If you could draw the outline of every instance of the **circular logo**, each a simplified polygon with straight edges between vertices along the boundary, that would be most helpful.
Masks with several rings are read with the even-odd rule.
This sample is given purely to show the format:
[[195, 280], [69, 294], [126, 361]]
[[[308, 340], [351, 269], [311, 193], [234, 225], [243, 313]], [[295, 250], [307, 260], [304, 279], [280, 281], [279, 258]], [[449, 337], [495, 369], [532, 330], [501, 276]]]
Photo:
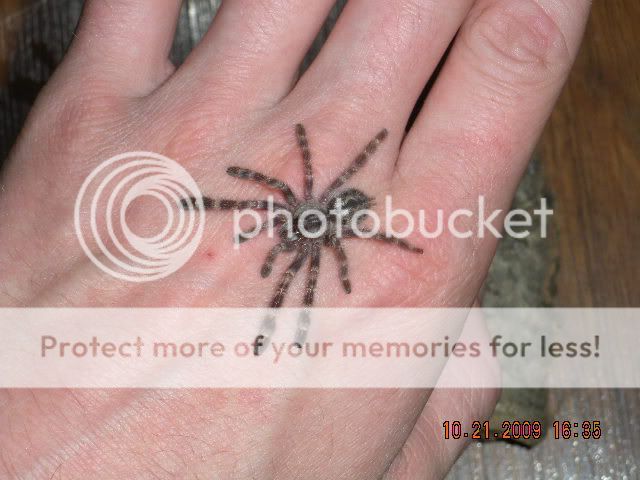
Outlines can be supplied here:
[[[75, 230], [83, 250], [96, 266], [113, 277], [130, 282], [148, 282], [167, 277], [182, 267], [191, 258], [201, 241], [204, 229], [204, 209], [183, 209], [180, 202], [185, 199], [203, 197], [196, 183], [182, 166], [167, 157], [151, 152], [130, 152], [113, 157], [102, 163], [87, 177], [77, 196], [74, 213]], [[147, 236], [137, 235], [127, 223], [127, 211], [133, 202], [144, 197], [154, 200], [162, 205], [166, 213], [164, 225], [157, 234]]]

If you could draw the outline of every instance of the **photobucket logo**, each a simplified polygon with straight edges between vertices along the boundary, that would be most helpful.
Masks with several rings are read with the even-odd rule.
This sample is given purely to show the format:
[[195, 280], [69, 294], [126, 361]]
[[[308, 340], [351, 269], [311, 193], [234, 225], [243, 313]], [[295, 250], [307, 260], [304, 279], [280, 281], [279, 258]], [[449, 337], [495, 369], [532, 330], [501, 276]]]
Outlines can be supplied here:
[[[375, 211], [368, 209], [351, 210], [338, 199], [333, 209], [315, 208], [311, 205], [303, 205], [299, 211], [293, 211], [279, 207], [271, 195], [268, 199], [267, 215], [265, 220], [261, 212], [251, 209], [235, 210], [233, 223], [235, 244], [236, 248], [245, 241], [255, 237], [266, 230], [269, 237], [279, 236], [291, 240], [301, 236], [308, 239], [353, 237], [372, 238], [381, 234], [398, 239], [406, 239], [415, 232], [428, 239], [435, 239], [445, 234], [460, 239], [491, 236], [499, 239], [506, 235], [518, 239], [526, 238], [539, 228], [539, 238], [546, 238], [548, 233], [548, 218], [555, 212], [548, 207], [547, 198], [541, 198], [539, 207], [530, 212], [522, 209], [515, 209], [505, 212], [500, 209], [489, 211], [486, 205], [486, 197], [479, 195], [475, 209], [457, 209], [446, 213], [440, 208], [431, 213], [421, 209], [417, 216], [407, 210], [394, 208], [391, 196], [386, 195], [384, 222]], [[244, 230], [241, 226], [244, 217], [252, 217], [254, 226], [252, 230]]]
[[[130, 282], [147, 282], [165, 278], [179, 269], [191, 258], [202, 238], [204, 227], [204, 211], [200, 209], [186, 210], [179, 207], [181, 199], [202, 196], [196, 183], [186, 170], [176, 162], [164, 156], [149, 152], [130, 152], [108, 159], [91, 172], [83, 184], [76, 199], [74, 214], [75, 231], [83, 250], [96, 266], [113, 277]], [[127, 223], [127, 211], [135, 200], [153, 199], [163, 206], [166, 214], [159, 232], [148, 236], [136, 234]]]

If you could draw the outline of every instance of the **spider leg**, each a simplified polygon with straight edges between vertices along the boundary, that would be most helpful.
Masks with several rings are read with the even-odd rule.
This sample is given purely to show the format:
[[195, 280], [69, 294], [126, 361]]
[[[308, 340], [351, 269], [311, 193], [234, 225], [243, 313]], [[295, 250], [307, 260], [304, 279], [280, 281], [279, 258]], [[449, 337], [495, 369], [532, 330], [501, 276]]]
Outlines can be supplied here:
[[276, 316], [272, 313], [268, 313], [265, 317], [262, 322], [260, 327], [260, 331], [254, 342], [254, 356], [260, 356], [263, 351], [269, 346], [270, 339], [275, 331], [275, 326]]
[[[244, 243], [258, 236], [265, 231], [269, 229], [270, 225], [268, 221], [264, 221], [259, 231], [254, 235], [249, 236], [247, 232], [242, 232], [239, 237], [239, 243]], [[283, 222], [282, 217], [278, 217], [273, 220], [273, 226], [275, 227], [280, 226]]]
[[241, 244], [246, 242], [256, 237], [268, 229], [269, 227], [268, 223], [264, 222], [266, 223], [263, 223], [259, 230], [255, 235], [249, 236], [247, 231], [245, 231], [241, 232], [238, 238], [238, 242]]
[[261, 276], [264, 278], [268, 277], [271, 274], [274, 262], [279, 254], [286, 250], [287, 246], [287, 242], [281, 242], [273, 247], [269, 252], [263, 265], [261, 269]]
[[305, 200], [311, 200], [313, 193], [313, 186], [314, 180], [311, 159], [311, 154], [305, 128], [302, 124], [296, 124], [296, 133], [298, 144], [302, 152], [304, 171], [304, 177], [305, 181], [304, 188], [304, 194]]
[[255, 182], [280, 191], [285, 197], [288, 204], [293, 206], [298, 202], [290, 187], [284, 182], [280, 180], [249, 169], [238, 167], [229, 167], [227, 170], [227, 174], [233, 177], [247, 180]]
[[305, 291], [304, 304], [305, 307], [311, 307], [314, 302], [315, 294], [319, 273], [321, 254], [321, 249], [319, 243], [314, 243], [311, 253], [311, 259], [309, 267], [309, 272]]
[[301, 311], [298, 321], [297, 329], [295, 337], [294, 344], [301, 348], [305, 342], [307, 337], [310, 323], [310, 314], [307, 309], [313, 306], [319, 273], [321, 254], [320, 243], [314, 243], [311, 254], [311, 258], [305, 291], [304, 304], [305, 309]]
[[349, 273], [347, 256], [342, 244], [335, 234], [330, 237], [329, 244], [334, 251], [337, 259], [339, 263], [339, 272], [341, 281], [344, 289], [347, 294], [350, 294], [352, 290], [351, 287], [351, 283], [349, 279]]
[[[242, 200], [216, 199], [212, 199], [208, 197], [202, 197], [201, 201], [193, 197], [189, 197], [191, 198], [181, 200], [181, 206], [186, 209], [197, 208], [201, 206], [206, 210], [243, 210], [247, 209], [260, 210], [270, 210], [270, 202], [266, 200]], [[282, 209], [290, 211], [291, 207], [273, 201], [273, 209]]]
[[[284, 273], [273, 298], [270, 307], [274, 309], [281, 307], [283, 301], [293, 279], [302, 266], [308, 256], [308, 252], [304, 249], [300, 249], [296, 255], [295, 259]], [[269, 312], [264, 319], [261, 325], [259, 334], [256, 338], [254, 346], [254, 355], [259, 356], [269, 343], [269, 341], [275, 331], [275, 315]]]
[[[362, 237], [358, 235], [354, 232], [350, 230], [344, 232], [345, 238], [354, 238], [371, 239], [389, 243], [396, 246], [409, 251], [413, 253], [422, 254], [425, 252], [422, 248], [415, 247], [408, 242], [402, 239], [388, 235], [384, 233], [378, 233], [370, 237]], [[370, 230], [363, 229], [362, 232], [364, 235], [372, 232]]]
[[284, 273], [273, 297], [269, 308], [280, 308], [293, 279], [304, 263], [308, 256], [308, 252], [303, 249], [298, 251], [292, 263]]
[[[204, 197], [200, 200], [190, 196], [190, 198], [181, 200], [181, 206], [185, 209], [200, 208], [201, 205], [204, 210], [242, 210], [246, 209], [265, 210], [270, 210], [269, 201], [257, 200], [246, 200], [242, 201], [228, 200], [215, 200], [208, 197]], [[251, 232], [244, 231], [239, 234], [237, 241], [241, 244], [256, 237], [270, 228], [271, 224], [267, 218], [262, 224], [258, 232], [250, 235]], [[282, 209], [290, 212], [290, 206], [277, 203], [273, 203], [273, 210]], [[273, 218], [273, 227], [279, 226], [284, 222], [282, 214]]]
[[359, 154], [348, 168], [344, 170], [340, 176], [336, 178], [323, 194], [321, 197], [321, 203], [325, 203], [331, 195], [343, 185], [367, 163], [371, 156], [373, 156], [382, 142], [388, 137], [388, 130], [383, 129], [367, 145], [363, 151]]

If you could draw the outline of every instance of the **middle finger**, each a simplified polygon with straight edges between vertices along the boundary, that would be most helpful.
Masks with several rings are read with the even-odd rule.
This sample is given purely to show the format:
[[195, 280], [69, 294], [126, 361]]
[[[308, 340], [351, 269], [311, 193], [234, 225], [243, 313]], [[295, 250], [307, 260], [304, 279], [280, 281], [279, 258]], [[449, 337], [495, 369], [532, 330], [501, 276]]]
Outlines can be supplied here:
[[391, 2], [387, 0], [351, 0], [346, 6], [324, 48], [291, 94], [293, 104], [311, 98], [316, 99], [310, 109], [330, 110], [335, 119], [336, 104], [339, 108], [337, 123], [357, 125], [368, 131], [383, 126], [392, 127], [392, 134], [401, 135], [403, 130], [395, 125], [405, 124], [421, 92], [473, 3], [473, 0], [404, 0]]

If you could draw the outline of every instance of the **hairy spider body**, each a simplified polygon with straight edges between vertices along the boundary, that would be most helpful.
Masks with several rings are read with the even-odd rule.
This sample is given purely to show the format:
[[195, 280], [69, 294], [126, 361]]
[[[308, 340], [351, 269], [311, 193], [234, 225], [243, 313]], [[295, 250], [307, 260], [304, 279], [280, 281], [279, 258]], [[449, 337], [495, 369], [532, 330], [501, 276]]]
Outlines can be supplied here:
[[[273, 209], [289, 212], [292, 223], [282, 221], [282, 217], [276, 217], [274, 222], [278, 227], [278, 242], [268, 253], [260, 272], [263, 278], [269, 277], [278, 256], [283, 253], [297, 252], [294, 259], [282, 276], [270, 302], [271, 309], [281, 307], [293, 279], [308, 260], [309, 266], [304, 295], [303, 305], [310, 308], [313, 304], [317, 285], [322, 247], [330, 248], [334, 253], [339, 265], [340, 280], [346, 293], [352, 292], [346, 253], [340, 238], [360, 238], [354, 230], [353, 223], [355, 216], [370, 209], [374, 203], [374, 199], [358, 189], [352, 188], [340, 191], [341, 187], [365, 165], [388, 135], [386, 128], [380, 131], [354, 160], [329, 186], [320, 196], [314, 197], [314, 177], [308, 140], [304, 125], [298, 124], [295, 129], [298, 145], [302, 154], [304, 174], [304, 186], [303, 199], [298, 199], [288, 184], [278, 179], [242, 167], [229, 167], [226, 173], [233, 177], [252, 181], [280, 192], [287, 203], [273, 203]], [[246, 209], [269, 210], [269, 202], [264, 200], [215, 200], [208, 197], [200, 199], [191, 198], [181, 202], [184, 208], [196, 207], [214, 210], [241, 210]], [[381, 233], [375, 234], [359, 227], [359, 232], [372, 233], [364, 238], [386, 242], [414, 253], [423, 253], [422, 249], [414, 247], [404, 240]], [[306, 315], [299, 322], [296, 342], [300, 347], [304, 341], [310, 318]], [[268, 339], [275, 329], [275, 317], [271, 314], [263, 324], [263, 338]], [[360, 227], [363, 216], [356, 219], [356, 224]], [[266, 222], [261, 230], [266, 230]], [[249, 240], [241, 237], [241, 241]]]

